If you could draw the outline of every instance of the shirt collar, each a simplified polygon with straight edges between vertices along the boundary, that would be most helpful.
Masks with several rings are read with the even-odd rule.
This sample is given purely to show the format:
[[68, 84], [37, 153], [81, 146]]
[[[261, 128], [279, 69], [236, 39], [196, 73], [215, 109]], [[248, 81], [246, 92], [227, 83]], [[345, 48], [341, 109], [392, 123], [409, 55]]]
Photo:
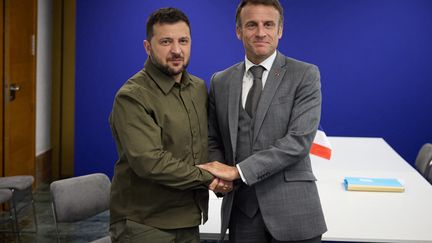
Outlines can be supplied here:
[[[166, 74], [156, 67], [149, 58], [148, 58], [144, 65], [145, 70], [148, 74], [154, 81], [165, 94], [166, 96], [174, 86], [176, 83], [174, 79], [170, 76]], [[190, 81], [190, 77], [187, 71], [185, 70], [184, 69], [182, 76], [180, 84], [181, 87], [185, 87], [189, 85]]]
[[[267, 70], [265, 71], [269, 71], [270, 70], [275, 59], [277, 54], [277, 53], [276, 49], [272, 55], [271, 55], [266, 59], [260, 63], [258, 65], [264, 66], [263, 67]], [[247, 58], [247, 56], [246, 55], [245, 58], [245, 68], [246, 72], [253, 66], [257, 65], [253, 63]]]

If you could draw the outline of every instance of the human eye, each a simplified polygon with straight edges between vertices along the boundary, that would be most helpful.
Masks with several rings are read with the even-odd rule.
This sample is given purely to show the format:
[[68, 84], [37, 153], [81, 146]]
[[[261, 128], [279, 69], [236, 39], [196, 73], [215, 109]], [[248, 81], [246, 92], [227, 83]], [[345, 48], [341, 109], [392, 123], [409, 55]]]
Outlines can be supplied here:
[[249, 22], [245, 24], [245, 28], [250, 30], [256, 27], [256, 23], [253, 22]]
[[180, 38], [179, 43], [183, 45], [187, 45], [189, 42], [189, 38], [185, 37], [186, 38]]
[[271, 28], [274, 28], [276, 24], [274, 23], [276, 22], [270, 21], [266, 22], [265, 21], [264, 26], [269, 29]]
[[166, 46], [170, 44], [171, 44], [172, 40], [168, 38], [163, 38], [165, 39], [161, 39], [159, 42], [161, 45]]

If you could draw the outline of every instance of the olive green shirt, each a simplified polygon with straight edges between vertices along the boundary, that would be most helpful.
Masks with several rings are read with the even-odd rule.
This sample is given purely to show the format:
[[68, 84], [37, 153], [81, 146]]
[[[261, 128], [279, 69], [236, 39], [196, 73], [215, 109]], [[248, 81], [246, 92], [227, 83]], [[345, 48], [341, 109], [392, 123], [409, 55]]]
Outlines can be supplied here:
[[176, 83], [173, 79], [156, 68], [148, 59], [143, 69], [130, 78], [120, 89], [116, 95], [110, 118], [110, 124], [116, 144], [119, 157], [115, 167], [111, 190], [110, 215], [111, 223], [126, 219], [162, 229], [171, 229], [196, 226], [207, 220], [208, 200], [208, 185], [212, 180], [214, 176], [194, 165], [207, 162], [207, 92], [204, 81], [183, 71], [181, 83]]

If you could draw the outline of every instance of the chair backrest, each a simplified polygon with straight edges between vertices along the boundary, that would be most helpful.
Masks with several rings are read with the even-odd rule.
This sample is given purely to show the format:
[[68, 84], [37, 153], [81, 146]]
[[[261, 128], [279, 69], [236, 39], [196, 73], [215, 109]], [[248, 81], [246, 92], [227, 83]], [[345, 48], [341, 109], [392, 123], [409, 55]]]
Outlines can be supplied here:
[[416, 160], [415, 165], [418, 171], [425, 177], [426, 177], [425, 173], [428, 172], [425, 170], [427, 170], [429, 162], [432, 160], [432, 144], [430, 143], [425, 143], [421, 148], [417, 156]]
[[56, 222], [73, 222], [85, 219], [107, 210], [109, 206], [110, 189], [111, 183], [108, 177], [105, 174], [97, 173], [88, 175], [59, 180], [51, 183], [50, 189]]
[[0, 188], [0, 204], [7, 202], [12, 198], [12, 191], [10, 189], [6, 189]]

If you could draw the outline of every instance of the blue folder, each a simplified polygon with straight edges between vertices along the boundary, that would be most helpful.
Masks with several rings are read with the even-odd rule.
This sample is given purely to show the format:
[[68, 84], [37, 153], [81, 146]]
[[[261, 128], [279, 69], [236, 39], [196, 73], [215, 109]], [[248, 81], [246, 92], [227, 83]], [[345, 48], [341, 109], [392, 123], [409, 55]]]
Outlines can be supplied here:
[[345, 177], [344, 182], [346, 190], [353, 191], [370, 191], [393, 192], [403, 192], [405, 189], [403, 185], [396, 179], [392, 178], [373, 178], [353, 177]]

